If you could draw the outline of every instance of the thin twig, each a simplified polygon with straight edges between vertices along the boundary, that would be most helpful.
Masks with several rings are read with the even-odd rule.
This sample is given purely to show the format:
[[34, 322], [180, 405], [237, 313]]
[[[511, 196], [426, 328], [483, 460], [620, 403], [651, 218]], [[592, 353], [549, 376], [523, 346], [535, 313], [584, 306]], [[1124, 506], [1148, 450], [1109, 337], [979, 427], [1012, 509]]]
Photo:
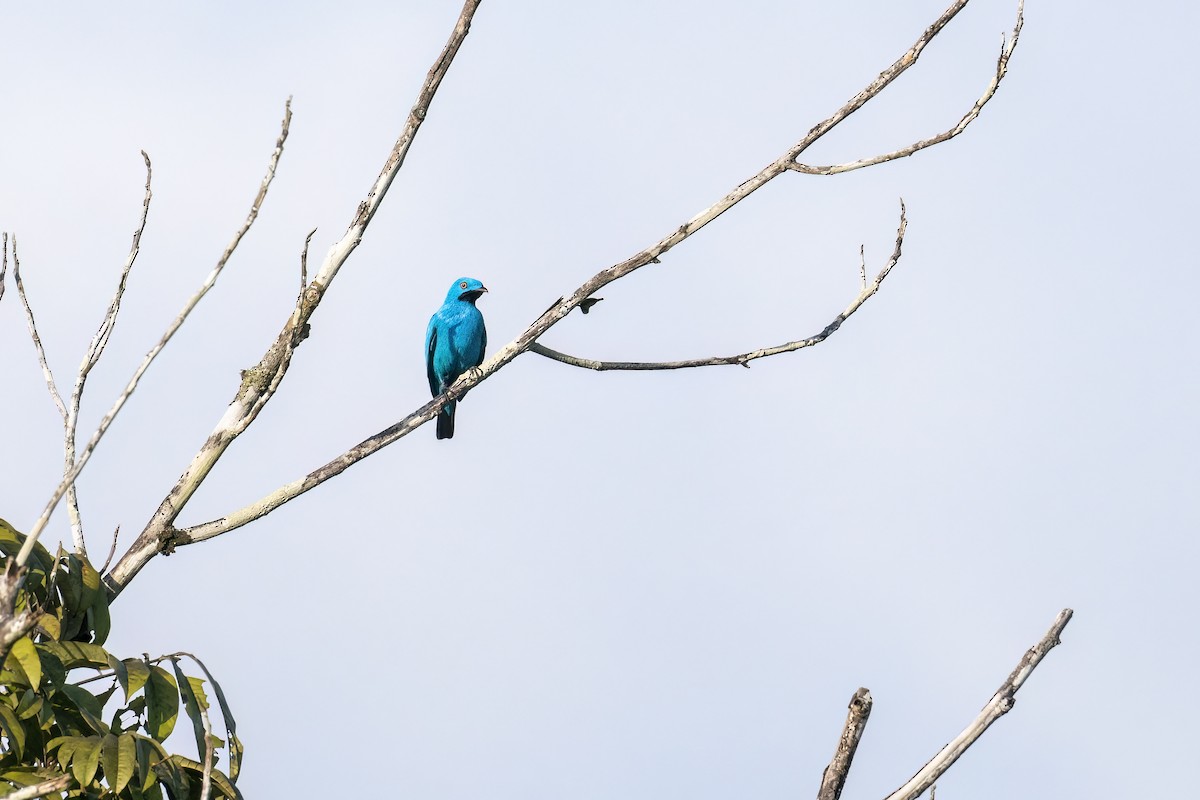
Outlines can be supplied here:
[[1068, 608], [1060, 613], [1044, 637], [1039, 642], [1029, 649], [1014, 670], [976, 717], [957, 737], [945, 746], [907, 782], [886, 798], [886, 800], [912, 800], [918, 797], [938, 780], [969, 747], [997, 720], [1013, 708], [1017, 692], [1051, 649], [1060, 644], [1061, 633], [1073, 616], [1073, 611]]
[[858, 745], [864, 732], [872, 707], [873, 702], [870, 692], [865, 688], [859, 688], [850, 700], [848, 715], [833, 758], [823, 774], [821, 787], [818, 793], [818, 800], [839, 800]]
[[308, 322], [339, 270], [358, 245], [400, 169], [413, 142], [426, 117], [434, 96], [468, 33], [474, 14], [482, 0], [466, 0], [447, 43], [429, 71], [404, 126], [377, 179], [358, 206], [348, 230], [327, 254], [321, 266], [303, 291], [299, 302], [273, 343], [256, 366], [245, 371], [237, 394], [200, 450], [162, 502], [138, 537], [105, 578], [111, 596], [115, 598], [135, 574], [156, 554], [173, 547], [173, 522], [235, 438], [245, 430], [274, 395], [288, 368], [295, 349], [307, 334]]
[[29, 531], [26, 541], [17, 557], [18, 564], [24, 564], [59, 501], [86, 464], [99, 441], [136, 388], [141, 378], [154, 360], [181, 326], [195, 307], [212, 287], [240, 242], [255, 220], [275, 173], [288, 133], [291, 118], [290, 97], [286, 104], [281, 134], [278, 138], [264, 178], [246, 219], [200, 288], [185, 304], [181, 312], [169, 326], [160, 340], [147, 354], [124, 389], [100, 423], [73, 466], [54, 493], [40, 516]]
[[883, 281], [900, 259], [907, 222], [905, 206], [901, 200], [901, 215], [893, 252], [887, 264], [869, 284], [866, 280], [865, 264], [862, 268], [862, 288], [855, 300], [819, 333], [804, 339], [734, 355], [665, 362], [631, 362], [597, 361], [562, 353], [535, 342], [529, 346], [529, 351], [568, 365], [599, 371], [626, 370], [668, 370], [727, 365], [739, 365], [748, 368], [751, 361], [813, 346], [821, 343], [838, 330], [844, 321], [861, 307], [863, 303], [877, 292]]
[[952, 139], [962, 133], [979, 115], [985, 105], [991, 100], [1007, 72], [1009, 61], [1017, 45], [1023, 25], [1023, 14], [1024, 0], [1019, 0], [1018, 5], [1017, 19], [1010, 37], [1001, 36], [1001, 48], [993, 78], [973, 107], [951, 128], [932, 137], [920, 140], [898, 150], [842, 164], [823, 166], [812, 166], [794, 162], [788, 165], [789, 169], [809, 175], [835, 175], [910, 156], [919, 151]]
[[40, 366], [51, 397], [65, 422], [67, 415], [67, 410], [57, 387], [40, 338], [32, 309], [26, 293], [21, 275], [16, 236], [12, 241], [13, 267], [13, 274], [18, 296], [24, 311], [28, 330], [32, 339]]
[[0, 246], [0, 300], [2, 300], [5, 291], [8, 256], [8, 232], [3, 232], [2, 236], [3, 240]]
[[301, 254], [300, 267], [300, 296], [303, 297], [304, 291], [308, 284], [307, 271], [307, 260], [309, 247], [311, 240], [317, 231], [316, 227], [307, 234]]
[[[138, 226], [134, 233], [130, 250], [120, 275], [117, 288], [103, 320], [88, 347], [80, 366], [65, 418], [64, 474], [74, 466], [76, 451], [76, 434], [82, 396], [87, 377], [102, 355], [114, 329], [129, 275], [140, 250], [140, 241], [146, 227], [152, 194], [151, 188], [152, 172], [151, 161], [144, 149], [141, 153], [146, 167], [146, 176], [143, 206]], [[66, 495], [68, 513], [76, 553], [86, 557], [86, 549], [78, 501], [76, 484], [72, 481]]]
[[[774, 178], [786, 172], [798, 156], [879, 93], [915, 63], [926, 46], [970, 1], [956, 0], [896, 62], [827, 119], [816, 125], [796, 144], [768, 166], [652, 246], [619, 263], [600, 271], [571, 294], [556, 301], [514, 340], [500, 349], [476, 369], [466, 372], [444, 392], [388, 428], [368, 438], [318, 469], [277, 489], [261, 499], [217, 519], [181, 530], [171, 527], [178, 510], [164, 504], [162, 517], [157, 516], [105, 579], [114, 595], [158, 552], [221, 535], [256, 520], [337, 475], [364, 458], [401, 439], [436, 416], [453, 395], [457, 398], [528, 350], [548, 330], [603, 287], [648, 264], [659, 263], [661, 256]], [[765, 350], [758, 357], [807, 346], [803, 341]], [[856, 310], [873, 292], [863, 292], [841, 317]], [[842, 323], [837, 318], [823, 333], [826, 337]], [[346, 245], [338, 243], [327, 260]], [[876, 278], [877, 282], [885, 278], [890, 265]], [[319, 291], [315, 281], [309, 292]]]
[[114, 556], [117, 545], [120, 527], [118, 525], [114, 530], [109, 552], [103, 565], [99, 571], [102, 575], [107, 570]]

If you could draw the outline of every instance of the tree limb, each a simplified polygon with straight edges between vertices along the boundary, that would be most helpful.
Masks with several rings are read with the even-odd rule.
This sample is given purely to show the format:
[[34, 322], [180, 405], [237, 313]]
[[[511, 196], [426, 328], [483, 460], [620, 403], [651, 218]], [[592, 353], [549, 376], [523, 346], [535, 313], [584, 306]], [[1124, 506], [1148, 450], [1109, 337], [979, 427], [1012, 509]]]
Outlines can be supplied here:
[[817, 796], [819, 800], [839, 800], [858, 745], [864, 732], [872, 707], [873, 702], [870, 692], [865, 688], [859, 688], [850, 700], [848, 715], [834, 756], [822, 777], [822, 784]]
[[998, 719], [1012, 709], [1017, 692], [1051, 649], [1060, 644], [1061, 633], [1073, 616], [1073, 611], [1068, 608], [1060, 613], [1042, 640], [1029, 649], [1013, 671], [973, 721], [953, 740], [945, 746], [907, 782], [887, 797], [886, 800], [913, 800], [933, 785], [978, 738]]
[[901, 200], [901, 215], [893, 252], [887, 264], [870, 283], [866, 282], [865, 267], [862, 272], [862, 288], [859, 294], [845, 310], [839, 314], [819, 333], [807, 338], [735, 355], [711, 357], [669, 362], [623, 362], [590, 360], [562, 353], [535, 342], [529, 346], [529, 351], [572, 366], [599, 371], [622, 370], [669, 370], [722, 365], [739, 365], [748, 368], [751, 361], [816, 345], [821, 343], [840, 328], [841, 324], [877, 292], [881, 284], [900, 259], [902, 246], [907, 223], [905, 206]]
[[25, 543], [17, 556], [18, 563], [24, 565], [32, 549], [58, 503], [83, 469], [101, 438], [135, 390], [141, 378], [154, 360], [185, 321], [195, 307], [212, 287], [240, 242], [255, 220], [273, 177], [287, 137], [291, 116], [290, 98], [286, 104], [282, 130], [269, 163], [267, 173], [261, 185], [247, 217], [200, 288], [185, 304], [181, 311], [168, 327], [158, 343], [148, 352], [128, 383], [98, 426], [71, 469], [64, 477], [39, 517], [29, 531]]
[[2, 238], [2, 245], [0, 245], [0, 300], [2, 300], [5, 291], [8, 256], [8, 233], [3, 231]]
[[59, 793], [70, 788], [74, 778], [69, 774], [65, 774], [39, 783], [26, 786], [4, 795], [5, 800], [31, 800]]
[[12, 645], [32, 630], [44, 612], [29, 601], [19, 612], [16, 608], [21, 587], [25, 577], [25, 567], [16, 564], [12, 559], [6, 559], [0, 571], [0, 664], [3, 664]]
[[1018, 0], [1017, 19], [1010, 37], [1001, 36], [1001, 48], [993, 78], [984, 92], [971, 109], [951, 128], [932, 137], [920, 140], [904, 148], [848, 163], [824, 166], [812, 166], [796, 162], [790, 163], [787, 168], [809, 175], [834, 175], [867, 167], [910, 156], [919, 151], [952, 139], [962, 133], [979, 115], [985, 105], [991, 100], [1007, 72], [1009, 60], [1017, 45], [1023, 25], [1023, 14], [1024, 0]]
[[[74, 466], [76, 453], [76, 435], [82, 395], [87, 378], [92, 369], [98, 362], [113, 332], [128, 277], [140, 250], [140, 241], [146, 227], [152, 194], [151, 189], [152, 170], [150, 158], [145, 151], [140, 151], [146, 167], [146, 179], [142, 213], [138, 226], [134, 233], [130, 250], [120, 276], [117, 288], [102, 322], [90, 343], [79, 368], [75, 384], [64, 419], [64, 475]], [[67, 506], [76, 554], [87, 556], [75, 483], [71, 482], [67, 491]]]
[[17, 293], [25, 315], [28, 330], [34, 345], [39, 364], [50, 395], [61, 416], [65, 421], [68, 412], [57, 387], [39, 335], [35, 319], [21, 276], [16, 236], [14, 234], [12, 242], [13, 266], [13, 275]]
[[[158, 552], [209, 539], [250, 523], [337, 475], [364, 458], [397, 441], [436, 416], [444, 404], [466, 392], [528, 350], [538, 338], [576, 308], [588, 302], [598, 290], [648, 264], [659, 263], [661, 256], [773, 179], [788, 171], [799, 155], [879, 93], [916, 62], [924, 48], [970, 1], [955, 0], [900, 58], [828, 118], [817, 124], [797, 143], [762, 170], [652, 246], [596, 274], [567, 297], [561, 297], [516, 338], [495, 353], [476, 369], [463, 374], [444, 392], [393, 425], [368, 438], [318, 469], [277, 489], [261, 499], [217, 519], [179, 530], [161, 521], [146, 528], [155, 538], [139, 538], [106, 578], [111, 594], [117, 594], [135, 573]], [[764, 350], [759, 357], [811, 345], [802, 341]], [[861, 296], [846, 310], [852, 314], [874, 291]], [[830, 335], [842, 321], [836, 319], [819, 337]], [[331, 252], [330, 258], [343, 246], [340, 242]], [[168, 509], [172, 522], [178, 509]]]
[[235, 438], [245, 430], [274, 395], [288, 368], [295, 348], [307, 333], [308, 322], [337, 273], [358, 244], [400, 169], [440, 85], [469, 30], [472, 18], [482, 0], [466, 0], [449, 40], [428, 73], [404, 127], [375, 182], [357, 209], [349, 229], [329, 251], [282, 330], [257, 366], [244, 372], [241, 386], [212, 433], [131, 546], [105, 578], [111, 596], [115, 597], [135, 574], [158, 552], [168, 551], [173, 545], [173, 522]]

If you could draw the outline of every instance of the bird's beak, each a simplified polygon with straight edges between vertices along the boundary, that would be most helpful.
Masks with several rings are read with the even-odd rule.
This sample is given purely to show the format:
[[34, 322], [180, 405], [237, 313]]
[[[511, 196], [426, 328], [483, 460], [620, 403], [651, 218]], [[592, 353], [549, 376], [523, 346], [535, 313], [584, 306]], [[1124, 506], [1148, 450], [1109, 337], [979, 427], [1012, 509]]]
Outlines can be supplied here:
[[482, 287], [481, 285], [480, 291], [486, 293], [488, 292], [488, 289], [486, 287]]

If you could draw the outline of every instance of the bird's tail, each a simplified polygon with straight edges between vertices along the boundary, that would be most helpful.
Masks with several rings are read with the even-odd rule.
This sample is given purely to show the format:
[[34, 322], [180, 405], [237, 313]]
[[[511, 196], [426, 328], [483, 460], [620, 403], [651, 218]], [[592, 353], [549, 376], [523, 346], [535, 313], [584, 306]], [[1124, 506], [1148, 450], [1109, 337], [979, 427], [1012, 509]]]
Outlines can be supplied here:
[[452, 438], [454, 434], [454, 423], [455, 403], [452, 401], [447, 403], [439, 413], [436, 424], [436, 435], [438, 440]]

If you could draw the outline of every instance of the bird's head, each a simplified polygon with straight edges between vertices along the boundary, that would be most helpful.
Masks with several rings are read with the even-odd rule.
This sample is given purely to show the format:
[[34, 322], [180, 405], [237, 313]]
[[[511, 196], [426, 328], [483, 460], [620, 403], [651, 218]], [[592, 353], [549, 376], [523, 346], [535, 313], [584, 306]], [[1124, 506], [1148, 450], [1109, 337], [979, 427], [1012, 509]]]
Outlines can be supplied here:
[[473, 303], [484, 293], [489, 290], [477, 279], [463, 277], [456, 280], [452, 285], [447, 295], [447, 300], [463, 300]]

